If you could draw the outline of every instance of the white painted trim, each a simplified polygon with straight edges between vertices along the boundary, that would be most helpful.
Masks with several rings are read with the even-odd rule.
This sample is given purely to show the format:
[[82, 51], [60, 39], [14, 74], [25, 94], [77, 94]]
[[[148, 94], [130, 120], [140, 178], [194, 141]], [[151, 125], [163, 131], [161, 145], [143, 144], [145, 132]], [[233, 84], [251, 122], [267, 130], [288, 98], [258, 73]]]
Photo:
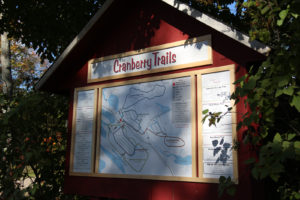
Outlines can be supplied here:
[[93, 26], [102, 16], [105, 12], [111, 5], [115, 0], [107, 0], [96, 13], [92, 18], [86, 25], [83, 29], [73, 40], [64, 51], [53, 65], [51, 65], [49, 69], [43, 75], [35, 86], [35, 87], [38, 91], [42, 86], [54, 72], [59, 66], [62, 62], [70, 53], [73, 49], [78, 43], [79, 41], [83, 39], [88, 32]]
[[227, 25], [191, 7], [183, 3], [178, 0], [160, 0], [162, 1], [182, 12], [183, 12], [199, 21], [200, 22], [216, 30], [229, 37], [262, 54], [267, 55], [270, 50], [270, 48], [262, 43], [256, 40], [251, 41], [249, 36], [246, 35]]

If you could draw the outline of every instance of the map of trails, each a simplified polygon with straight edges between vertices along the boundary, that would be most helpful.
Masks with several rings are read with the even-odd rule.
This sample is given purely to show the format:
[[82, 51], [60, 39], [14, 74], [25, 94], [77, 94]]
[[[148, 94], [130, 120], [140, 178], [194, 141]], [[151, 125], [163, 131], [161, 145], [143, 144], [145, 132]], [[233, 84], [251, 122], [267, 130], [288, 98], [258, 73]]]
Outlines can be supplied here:
[[145, 175], [172, 176], [192, 177], [192, 142], [191, 119], [191, 81], [190, 77], [178, 78], [106, 88], [102, 89], [101, 129], [100, 146], [99, 172], [106, 174]]

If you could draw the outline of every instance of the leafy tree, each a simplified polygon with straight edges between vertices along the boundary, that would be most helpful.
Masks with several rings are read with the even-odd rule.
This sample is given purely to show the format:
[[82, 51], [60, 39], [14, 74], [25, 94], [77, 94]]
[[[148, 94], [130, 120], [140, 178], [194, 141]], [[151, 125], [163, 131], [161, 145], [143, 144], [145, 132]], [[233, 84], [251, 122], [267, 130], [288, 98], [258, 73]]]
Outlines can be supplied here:
[[[49, 64], [48, 60], [45, 60], [42, 64], [40, 58], [32, 48], [28, 48], [23, 44], [21, 42], [10, 39], [8, 39], [10, 44], [9, 43], [9, 48], [10, 54], [8, 59], [10, 71], [12, 90], [16, 93], [23, 91], [27, 91], [32, 90], [34, 85], [39, 78], [42, 73], [48, 68]], [[7, 84], [3, 81], [2, 81], [0, 88]], [[2, 56], [2, 51], [0, 51], [0, 55]], [[2, 44], [0, 41], [0, 45]]]
[[25, 45], [18, 41], [11, 40], [10, 50], [11, 52], [11, 62], [12, 74], [14, 81], [14, 90], [18, 92], [23, 91], [21, 90], [25, 91], [32, 90], [35, 84], [43, 72], [48, 68], [50, 63], [46, 60], [45, 59], [43, 63], [40, 58], [35, 51], [31, 48], [27, 48]]
[[14, 93], [10, 95], [0, 92], [0, 195], [0, 199], [83, 199], [73, 195], [67, 195], [63, 194], [63, 181], [65, 170], [64, 163], [66, 152], [66, 136], [67, 102], [65, 97], [43, 93], [39, 93], [33, 90], [34, 84], [44, 70], [46, 69], [47, 63], [40, 64], [40, 59], [33, 50], [18, 42], [11, 40], [10, 50], [11, 50], [10, 63], [12, 70], [12, 76], [14, 84]]
[[[17, 38], [20, 42], [11, 40], [10, 51], [11, 55], [9, 63], [12, 69], [12, 77], [14, 84], [14, 94], [8, 96], [0, 92], [0, 195], [0, 199], [77, 199], [81, 197], [63, 195], [64, 162], [66, 151], [66, 129], [65, 125], [68, 106], [64, 97], [34, 92], [33, 86], [48, 63], [40, 64], [40, 58], [33, 50], [26, 47], [22, 42], [28, 46], [32, 46], [45, 58], [53, 59], [58, 55], [82, 28], [99, 7], [100, 1], [79, 0], [65, 1], [44, 1], [40, 0], [26, 1], [2, 0], [0, 4], [0, 12], [3, 16], [0, 20], [0, 32], [9, 32], [9, 37]], [[23, 181], [30, 181], [28, 187], [23, 187]]]
[[9, 37], [12, 37], [22, 41], [27, 46], [31, 46], [35, 49], [37, 49], [37, 53], [42, 56], [43, 59], [47, 58], [52, 61], [59, 55], [79, 32], [87, 22], [95, 13], [100, 7], [104, 0], [66, 0], [62, 1], [58, 0], [53, 0], [49, 1], [43, 0], [28, 0], [24, 1], [16, 0], [2, 0], [0, 3], [0, 13], [2, 13], [2, 17], [0, 20], [0, 33], [4, 32], [4, 31], [9, 33]]
[[[0, 133], [1, 138], [0, 141], [1, 150], [0, 157], [0, 188], [1, 198], [6, 199], [23, 199], [25, 194], [36, 197], [54, 199], [51, 193], [54, 195], [59, 192], [64, 171], [62, 163], [64, 159], [65, 136], [60, 133], [65, 132], [65, 125], [63, 122], [66, 106], [65, 101], [54, 96], [37, 94], [28, 94], [30, 95], [16, 97], [12, 100], [8, 101], [1, 95], [1, 109], [6, 110], [9, 105], [10, 111], [6, 114], [1, 114], [0, 123], [1, 128]], [[29, 187], [22, 190], [21, 182], [25, 179], [30, 179], [33, 183]], [[48, 189], [49, 193], [45, 193]], [[46, 188], [43, 190], [40, 188]]]
[[[248, 14], [251, 18], [251, 23], [250, 36], [254, 39], [258, 39], [270, 45], [272, 49], [266, 61], [262, 63], [259, 67], [252, 69], [247, 75], [237, 82], [237, 88], [232, 97], [237, 101], [246, 96], [248, 97], [245, 103], [252, 111], [245, 114], [242, 122], [240, 122], [239, 127], [247, 126], [248, 130], [245, 134], [245, 142], [261, 148], [259, 148], [258, 160], [252, 159], [248, 162], [252, 164], [252, 173], [255, 178], [260, 180], [264, 180], [276, 190], [270, 194], [270, 198], [291, 199], [300, 199], [300, 121], [300, 90], [299, 86], [300, 76], [300, 70], [299, 66], [300, 62], [299, 54], [300, 50], [300, 2], [296, 0], [272, 1], [248, 1], [243, 4]], [[259, 124], [258, 128], [254, 125]]]
[[[238, 6], [243, 9], [242, 15], [247, 16], [250, 25], [249, 34], [251, 38], [259, 40], [269, 45], [272, 49], [266, 61], [259, 65], [253, 66], [247, 75], [235, 82], [236, 86], [236, 91], [232, 94], [232, 98], [236, 103], [243, 101], [246, 107], [249, 111], [243, 115], [242, 121], [238, 123], [238, 129], [244, 128], [246, 131], [243, 133], [244, 143], [252, 146], [257, 153], [257, 157], [248, 159], [247, 163], [251, 167], [253, 177], [263, 183], [267, 192], [266, 199], [300, 199], [300, 114], [300, 90], [299, 86], [300, 76], [300, 59], [299, 55], [300, 49], [300, 1], [296, 0], [285, 0], [281, 1], [273, 0], [248, 0], [238, 2]], [[234, 186], [230, 179], [220, 178], [221, 185], [220, 186], [221, 192], [227, 187], [231, 193]], [[212, 125], [223, 116], [218, 113], [212, 113], [210, 117]]]
[[[250, 20], [249, 16], [244, 14], [242, 4], [243, 0], [221, 0], [223, 1], [217, 0], [181, 0], [181, 1], [190, 5], [200, 11], [210, 15], [220, 20], [233, 27], [237, 28], [242, 31], [247, 32], [249, 31], [249, 24]], [[236, 7], [235, 13], [232, 13], [229, 7], [229, 6], [233, 5], [234, 3]]]

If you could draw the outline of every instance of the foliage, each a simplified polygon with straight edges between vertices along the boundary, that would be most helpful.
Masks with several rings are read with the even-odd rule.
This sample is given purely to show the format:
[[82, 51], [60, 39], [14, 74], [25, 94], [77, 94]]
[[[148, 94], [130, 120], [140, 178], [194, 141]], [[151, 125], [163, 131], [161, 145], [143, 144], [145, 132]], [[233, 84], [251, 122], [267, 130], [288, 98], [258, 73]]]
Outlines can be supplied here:
[[22, 41], [27, 46], [31, 46], [35, 49], [37, 49], [37, 53], [42, 56], [43, 59], [47, 58], [52, 61], [59, 55], [79, 32], [87, 22], [95, 13], [104, 1], [105, 0], [63, 0], [65, 1], [55, 0], [48, 1], [42, 0], [28, 0], [24, 1], [14, 0], [2, 0], [0, 3], [0, 12], [2, 15], [2, 19], [0, 16], [0, 33], [4, 32], [8, 32], [10, 37], [12, 37]]
[[[247, 161], [252, 170], [252, 174], [254, 178], [264, 183], [270, 199], [300, 199], [300, 114], [300, 90], [299, 86], [300, 76], [300, 59], [299, 55], [300, 49], [300, 1], [296, 0], [285, 0], [281, 1], [271, 0], [248, 0], [242, 4], [243, 10], [243, 14], [249, 16], [251, 26], [249, 32], [251, 39], [257, 39], [269, 45], [272, 49], [266, 61], [259, 65], [252, 67], [248, 74], [235, 82], [236, 86], [236, 91], [231, 95], [235, 103], [242, 102], [249, 111], [243, 115], [242, 121], [238, 123], [238, 129], [246, 129], [243, 136], [245, 144], [250, 144], [257, 153], [257, 157], [251, 158]], [[224, 190], [224, 183], [231, 185], [224, 181], [224, 177], [220, 177], [220, 182], [225, 182], [219, 186]], [[211, 116], [218, 114], [217, 118], [222, 115], [217, 113], [212, 113]]]
[[[186, 2], [198, 10], [207, 14], [211, 15], [221, 21], [222, 21], [231, 26], [237, 28], [241, 31], [246, 32], [248, 32], [249, 28], [249, 23], [250, 19], [248, 15], [244, 15], [243, 10], [242, 4], [243, 0], [221, 0], [223, 1], [215, 0], [183, 0], [183, 2]], [[232, 13], [229, 7], [229, 6], [235, 4], [236, 10], [235, 8], [235, 13]]]
[[[54, 61], [74, 38], [88, 21], [92, 17], [105, 1], [106, 0], [67, 0], [63, 1], [57, 0], [48, 1], [42, 0], [28, 0], [24, 1], [12, 0], [2, 0], [0, 3], [0, 13], [2, 13], [2, 19], [0, 16], [0, 33], [4, 32], [8, 32], [9, 36], [19, 40], [27, 46], [32, 46], [42, 58], [42, 60], [46, 58], [50, 61]], [[220, 1], [214, 0], [183, 0], [181, 1], [191, 5], [202, 12], [208, 13], [218, 18], [231, 25], [238, 27], [242, 30], [246, 31], [249, 26], [246, 22], [249, 21], [245, 19], [246, 15], [241, 15], [242, 11], [239, 6], [235, 15], [231, 13], [228, 5], [233, 3], [236, 0], [224, 0]]]
[[[42, 73], [46, 70], [49, 65], [48, 61], [46, 59], [42, 64], [40, 58], [32, 48], [28, 48], [23, 44], [10, 38], [10, 62], [13, 80], [13, 91], [19, 92], [31, 90], [33, 89], [34, 85]], [[2, 87], [0, 84], [0, 89], [2, 92]], [[1, 41], [0, 44], [1, 47]], [[1, 55], [1, 50], [0, 53]]]
[[35, 92], [32, 88], [44, 69], [45, 70], [48, 63], [40, 64], [40, 58], [33, 50], [18, 42], [11, 40], [11, 63], [14, 86], [14, 96], [7, 96], [0, 92], [0, 192], [0, 199], [77, 199], [83, 199], [81, 197], [63, 194], [63, 181], [65, 170], [64, 164], [66, 152], [66, 133], [67, 105], [66, 98], [48, 94]]
[[230, 106], [227, 111], [223, 113], [221, 112], [209, 112], [209, 110], [207, 109], [202, 111], [202, 113], [204, 116], [202, 120], [202, 123], [204, 123], [207, 118], [209, 120], [209, 124], [208, 124], [209, 126], [214, 125], [216, 126], [216, 123], [219, 123], [222, 118], [229, 113], [232, 109]]
[[221, 176], [219, 180], [219, 182], [218, 195], [219, 199], [223, 194], [225, 190], [227, 194], [231, 196], [235, 196], [234, 195], [236, 191], [235, 183], [231, 180], [231, 177], [224, 178], [226, 177], [222, 176]]
[[[12, 99], [8, 99], [3, 95], [0, 96], [0, 111], [10, 110], [4, 113], [0, 113], [0, 145], [1, 149], [0, 154], [0, 199], [73, 199], [73, 197], [69, 197], [63, 194], [62, 190], [64, 173], [65, 173], [64, 165], [66, 150], [66, 115], [68, 106], [64, 97], [42, 93], [31, 92], [25, 95], [17, 95]], [[32, 182], [27, 188], [23, 186], [23, 180]]]
[[[260, 65], [257, 69], [253, 68], [247, 75], [237, 82], [237, 87], [236, 92], [231, 96], [237, 102], [246, 95], [245, 106], [249, 107], [251, 111], [247, 112], [243, 117], [243, 121], [239, 123], [239, 127], [247, 127], [248, 131], [245, 135], [245, 142], [253, 145], [257, 147], [260, 146], [258, 160], [252, 164], [252, 175], [257, 179], [270, 181], [272, 185], [276, 189], [272, 198], [291, 199], [300, 199], [300, 153], [300, 114], [300, 90], [299, 86], [300, 76], [300, 60], [299, 56], [300, 48], [300, 18], [298, 17], [300, 13], [300, 2], [295, 0], [273, 1], [258, 1], [250, 1], [243, 3], [252, 19], [250, 35], [253, 39], [258, 39], [268, 44], [272, 47], [272, 51], [266, 61]], [[255, 124], [259, 124], [257, 130]]]
[[35, 84], [39, 78], [42, 73], [46, 70], [49, 64], [47, 60], [45, 60], [42, 64], [40, 58], [32, 48], [27, 48], [25, 45], [13, 40], [11, 40], [11, 44], [10, 48], [11, 54], [11, 60], [12, 74], [14, 81], [14, 91], [18, 91], [19, 92], [22, 90], [32, 90]]

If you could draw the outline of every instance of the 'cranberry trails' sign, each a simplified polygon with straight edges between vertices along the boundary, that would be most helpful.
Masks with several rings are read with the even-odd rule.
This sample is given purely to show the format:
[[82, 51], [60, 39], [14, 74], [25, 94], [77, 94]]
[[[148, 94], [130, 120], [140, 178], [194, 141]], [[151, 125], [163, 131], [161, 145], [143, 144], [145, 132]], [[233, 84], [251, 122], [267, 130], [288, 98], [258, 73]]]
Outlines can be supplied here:
[[194, 38], [157, 46], [119, 54], [100, 58], [91, 60], [89, 64], [88, 82], [93, 82], [138, 75], [142, 74], [159, 72], [185, 68], [208, 64], [212, 63], [211, 43], [211, 39], [210, 35], [202, 36], [203, 37]]

